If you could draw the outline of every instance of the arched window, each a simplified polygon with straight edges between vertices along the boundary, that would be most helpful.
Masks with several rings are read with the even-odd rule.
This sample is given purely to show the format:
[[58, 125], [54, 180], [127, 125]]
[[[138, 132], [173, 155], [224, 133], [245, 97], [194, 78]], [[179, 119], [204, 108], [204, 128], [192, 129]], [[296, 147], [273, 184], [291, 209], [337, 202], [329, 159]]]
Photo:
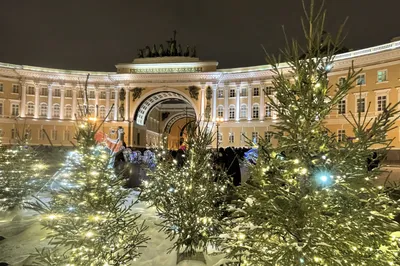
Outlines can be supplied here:
[[253, 107], [253, 114], [252, 118], [254, 119], [258, 119], [259, 117], [259, 106], [258, 104], [254, 104]]
[[105, 106], [100, 106], [99, 111], [99, 117], [103, 119], [105, 118], [106, 114], [106, 110]]
[[265, 106], [265, 117], [272, 117], [272, 108], [270, 104], [268, 102]]
[[71, 105], [66, 105], [65, 108], [65, 118], [71, 118], [72, 116], [72, 109]]
[[91, 105], [89, 107], [89, 112], [91, 116], [94, 116], [95, 114], [95, 106]]
[[240, 118], [244, 119], [247, 118], [247, 106], [246, 104], [242, 104], [240, 110]]
[[229, 119], [235, 119], [235, 107], [234, 105], [230, 105], [229, 108]]
[[34, 103], [32, 102], [28, 102], [27, 107], [27, 115], [29, 116], [33, 116], [34, 114]]
[[60, 116], [60, 105], [58, 104], [54, 104], [53, 107], [52, 117], [57, 118], [61, 117]]
[[48, 108], [46, 103], [41, 103], [40, 106], [40, 116], [42, 117], [46, 117], [47, 115], [47, 110]]
[[217, 113], [217, 117], [222, 118], [223, 118], [224, 112], [224, 108], [221, 104], [219, 107], [218, 105]]

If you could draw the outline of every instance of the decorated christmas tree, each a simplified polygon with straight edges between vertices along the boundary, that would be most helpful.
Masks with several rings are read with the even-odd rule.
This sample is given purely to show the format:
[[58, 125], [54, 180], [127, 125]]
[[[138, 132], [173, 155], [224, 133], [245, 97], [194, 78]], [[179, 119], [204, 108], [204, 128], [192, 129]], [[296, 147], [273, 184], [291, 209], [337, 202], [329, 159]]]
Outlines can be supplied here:
[[115, 175], [114, 170], [110, 166], [111, 157], [109, 150], [95, 140], [95, 136], [101, 126], [96, 121], [95, 117], [84, 107], [82, 118], [77, 121], [76, 136], [77, 146], [72, 158], [69, 159], [61, 174], [68, 183], [62, 183], [60, 188], [51, 190], [52, 197], [50, 201], [40, 200], [31, 204], [31, 208], [40, 213], [42, 226], [49, 231], [48, 237], [50, 247], [38, 251], [36, 263], [40, 265], [127, 265], [140, 256], [140, 249], [149, 240], [144, 233], [147, 227], [143, 223], [138, 221], [140, 215], [131, 212], [130, 208], [135, 202], [130, 202], [129, 198], [131, 191], [123, 188], [124, 180]]
[[217, 236], [221, 231], [220, 221], [222, 217], [222, 210], [227, 192], [228, 177], [222, 172], [214, 170], [212, 152], [209, 147], [212, 143], [213, 136], [207, 125], [193, 122], [188, 127], [186, 150], [181, 156], [175, 159], [171, 158], [166, 150], [159, 150], [157, 157], [156, 167], [153, 172], [149, 172], [149, 180], [145, 182], [141, 198], [148, 201], [155, 206], [162, 221], [160, 225], [162, 230], [167, 234], [170, 239], [175, 241], [170, 251], [175, 249], [179, 254], [178, 261], [187, 259], [199, 252], [206, 251], [207, 247], [213, 244]]
[[6, 145], [0, 144], [0, 211], [5, 211], [9, 212], [15, 211], [23, 207], [25, 199], [26, 200], [35, 193], [44, 185], [45, 177], [43, 172], [45, 166], [39, 158], [37, 153], [28, 143], [26, 136], [21, 136], [17, 133], [17, 137], [12, 144]]
[[[358, 90], [354, 87], [359, 71], [349, 68], [344, 83], [336, 84], [329, 80], [330, 73], [335, 66], [334, 59], [344, 40], [340, 36], [335, 38], [324, 32], [325, 11], [315, 8], [312, 0], [310, 10], [302, 22], [306, 38], [303, 46], [293, 40], [282, 53], [282, 61], [288, 64], [285, 70], [280, 63], [281, 58], [267, 57], [274, 73], [273, 84], [276, 91], [270, 103], [279, 117], [275, 127], [276, 148], [264, 140], [259, 144], [257, 164], [252, 168], [250, 181], [240, 189], [241, 200], [228, 223], [226, 234], [222, 235], [222, 245], [229, 256], [244, 265], [347, 265], [400, 265], [397, 232], [400, 228], [393, 218], [400, 211], [398, 203], [388, 197], [387, 190], [393, 190], [376, 185], [376, 179], [382, 175], [376, 160], [385, 155], [391, 143], [386, 134], [392, 129], [399, 115], [398, 104], [389, 105], [374, 119], [367, 117], [368, 110], [364, 113], [351, 113], [345, 117], [354, 130], [350, 136], [338, 136], [329, 130], [324, 120], [330, 113], [336, 111], [338, 103], [349, 93]], [[369, 166], [373, 161], [375, 168]]]

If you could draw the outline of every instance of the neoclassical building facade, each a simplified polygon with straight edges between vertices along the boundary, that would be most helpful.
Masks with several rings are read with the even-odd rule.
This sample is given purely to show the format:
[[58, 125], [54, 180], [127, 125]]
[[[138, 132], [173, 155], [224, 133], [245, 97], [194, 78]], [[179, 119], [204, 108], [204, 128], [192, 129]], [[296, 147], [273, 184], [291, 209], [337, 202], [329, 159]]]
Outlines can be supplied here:
[[[106, 120], [101, 129], [112, 137], [118, 127], [125, 128], [125, 141], [129, 147], [147, 147], [157, 145], [162, 134], [166, 132], [170, 134], [169, 144], [170, 148], [177, 148], [182, 137], [182, 132], [188, 121], [195, 119], [210, 120], [214, 131], [219, 130], [219, 146], [248, 146], [248, 139], [269, 138], [277, 118], [269, 105], [269, 96], [273, 96], [272, 74], [270, 65], [228, 69], [218, 69], [217, 61], [202, 61], [194, 56], [167, 56], [163, 57], [136, 58], [132, 63], [117, 64], [115, 72], [76, 71], [0, 63], [0, 134], [3, 143], [13, 142], [18, 136], [25, 135], [33, 145], [61, 145], [68, 146], [74, 143], [75, 122], [82, 107], [87, 106], [97, 121]], [[337, 133], [339, 138], [352, 134], [352, 129], [344, 117], [351, 112], [368, 112], [368, 117], [376, 117], [389, 103], [400, 101], [400, 40], [386, 44], [337, 55], [329, 79], [332, 84], [341, 83], [353, 61], [356, 69], [363, 69], [357, 81], [358, 85], [353, 89], [327, 119], [327, 124], [330, 130]], [[396, 128], [387, 135], [394, 139], [393, 146], [400, 149], [400, 129]], [[88, 74], [90, 74], [87, 87], [88, 101], [84, 96], [84, 85]], [[288, 71], [287, 66], [282, 63], [282, 71]], [[370, 110], [366, 109], [370, 102]]]

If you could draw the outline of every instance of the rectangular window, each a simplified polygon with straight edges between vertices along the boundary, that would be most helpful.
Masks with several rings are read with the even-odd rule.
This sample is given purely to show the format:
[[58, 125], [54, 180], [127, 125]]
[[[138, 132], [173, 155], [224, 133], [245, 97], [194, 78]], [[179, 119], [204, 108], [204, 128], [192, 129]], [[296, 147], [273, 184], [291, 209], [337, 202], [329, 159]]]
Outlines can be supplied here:
[[106, 92], [105, 91], [101, 91], [100, 94], [100, 99], [106, 99]]
[[17, 133], [16, 129], [11, 129], [11, 138], [13, 139], [17, 138]]
[[35, 88], [33, 86], [29, 86], [27, 90], [27, 94], [30, 95], [34, 95], [35, 93]]
[[247, 140], [246, 132], [242, 132], [240, 137], [242, 138], [240, 138], [241, 142], [246, 142]]
[[94, 99], [95, 97], [95, 91], [89, 91], [89, 97], [90, 99]]
[[381, 70], [377, 72], [377, 82], [382, 82], [387, 81], [387, 70]]
[[3, 115], [3, 103], [0, 103], [0, 115]]
[[40, 90], [40, 95], [43, 96], [47, 96], [48, 94], [48, 88], [44, 87], [43, 86]]
[[51, 131], [51, 139], [53, 140], [57, 140], [57, 129], [56, 131], [55, 129]]
[[218, 98], [223, 98], [224, 97], [223, 93], [223, 89], [218, 89]]
[[272, 108], [270, 104], [268, 102], [265, 106], [265, 117], [272, 117]]
[[264, 137], [266, 142], [269, 143], [270, 143], [272, 138], [273, 134], [272, 132], [265, 132]]
[[12, 116], [18, 116], [19, 114], [19, 104], [12, 104]]
[[223, 140], [222, 133], [220, 132], [218, 132], [218, 144], [221, 144]]
[[386, 108], [387, 101], [387, 97], [386, 95], [384, 96], [378, 96], [377, 99], [377, 111], [384, 111]]
[[4, 90], [3, 83], [0, 83], [0, 92], [4, 92]]
[[229, 93], [229, 97], [235, 97], [236, 95], [236, 90], [233, 88], [234, 89], [230, 89]]
[[241, 88], [241, 91], [240, 96], [248, 96], [247, 92], [247, 88]]
[[26, 129], [25, 134], [25, 139], [27, 140], [31, 140], [32, 138], [31, 129]]
[[45, 138], [45, 134], [44, 129], [40, 129], [39, 131], [38, 138], [40, 140], [44, 140]]
[[338, 105], [338, 114], [345, 114], [346, 112], [346, 100], [341, 100]]
[[266, 87], [264, 91], [265, 93], [265, 95], [273, 95], [274, 89], [274, 87], [268, 86], [270, 87]]
[[78, 93], [78, 98], [83, 98], [84, 97], [84, 93], [81, 89]]
[[72, 96], [72, 91], [73, 90], [69, 89], [67, 90], [66, 91], [66, 92], [65, 96], [69, 98], [73, 97]]
[[365, 112], [365, 98], [361, 98], [357, 99], [357, 113], [360, 112]]
[[54, 89], [54, 91], [53, 96], [58, 97], [60, 97], [61, 93], [59, 88], [58, 88]]
[[253, 88], [253, 96], [259, 96], [259, 88], [257, 87], [255, 88]]
[[229, 134], [229, 143], [232, 143], [230, 144], [234, 143], [234, 134], [235, 133], [231, 132]]
[[229, 119], [235, 119], [235, 107], [231, 106], [229, 109]]
[[366, 83], [366, 78], [365, 74], [360, 74], [357, 78], [357, 85], [365, 85]]
[[252, 142], [254, 143], [258, 143], [258, 132], [252, 132]]
[[338, 83], [340, 86], [344, 84], [346, 80], [346, 78], [344, 77], [340, 77]]
[[19, 93], [19, 85], [15, 85], [15, 83], [12, 87], [12, 93]]
[[115, 91], [114, 91], [112, 92], [111, 93], [111, 99], [115, 99]]
[[338, 141], [341, 142], [345, 141], [346, 140], [345, 131], [344, 129], [339, 129], [338, 132]]
[[69, 141], [70, 139], [70, 131], [68, 130], [67, 129], [64, 133], [64, 139], [65, 141]]

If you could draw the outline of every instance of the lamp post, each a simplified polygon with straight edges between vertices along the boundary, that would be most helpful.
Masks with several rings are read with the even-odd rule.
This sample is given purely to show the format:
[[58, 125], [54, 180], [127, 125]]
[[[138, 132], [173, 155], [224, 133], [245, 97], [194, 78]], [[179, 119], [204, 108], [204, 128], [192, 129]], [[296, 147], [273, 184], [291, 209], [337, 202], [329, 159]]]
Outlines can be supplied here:
[[217, 140], [216, 147], [218, 153], [219, 147], [219, 127], [221, 122], [223, 122], [223, 118], [222, 117], [218, 117], [216, 118], [217, 134]]

